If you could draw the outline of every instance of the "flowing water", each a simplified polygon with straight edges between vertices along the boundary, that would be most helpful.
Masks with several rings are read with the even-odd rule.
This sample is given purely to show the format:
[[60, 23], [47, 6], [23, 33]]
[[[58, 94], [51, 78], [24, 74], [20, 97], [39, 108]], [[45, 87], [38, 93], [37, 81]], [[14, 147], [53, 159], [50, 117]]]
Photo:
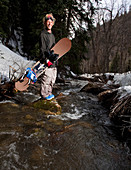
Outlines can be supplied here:
[[101, 106], [96, 96], [82, 92], [79, 92], [83, 82], [76, 81], [72, 81], [70, 85], [55, 91], [56, 94], [62, 92], [65, 96], [57, 101], [62, 107], [62, 115], [45, 115], [42, 110], [37, 110], [27, 105], [28, 101], [34, 100], [39, 97], [29, 93], [18, 94], [17, 99], [21, 100], [21, 104], [18, 104], [10, 102], [0, 103], [0, 170], [11, 170], [15, 169], [22, 170], [44, 169], [55, 170], [129, 170], [131, 166], [131, 161], [128, 147], [119, 141], [112, 130], [113, 125], [108, 118], [108, 110]]

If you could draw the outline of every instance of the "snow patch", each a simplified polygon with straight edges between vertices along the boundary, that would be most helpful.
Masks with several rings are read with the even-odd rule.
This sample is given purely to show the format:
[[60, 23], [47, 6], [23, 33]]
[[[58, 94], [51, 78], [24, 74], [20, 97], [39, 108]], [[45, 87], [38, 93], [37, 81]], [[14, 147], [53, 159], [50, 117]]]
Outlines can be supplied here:
[[9, 79], [11, 75], [9, 74], [13, 74], [13, 70], [16, 70], [15, 75], [14, 73], [15, 77], [19, 77], [22, 72], [26, 69], [24, 68], [30, 67], [32, 66], [34, 62], [32, 61], [30, 61], [23, 57], [15, 53], [8, 48], [6, 47], [0, 42], [0, 79], [2, 75], [3, 80], [4, 79], [9, 80]]
[[123, 86], [119, 88], [118, 91], [118, 95], [120, 95], [119, 99], [120, 99], [128, 95], [131, 95], [131, 86]]
[[114, 75], [114, 78], [115, 84], [120, 84], [120, 86], [126, 86], [131, 85], [131, 72], [129, 71], [130, 72], [120, 74], [118, 73]]

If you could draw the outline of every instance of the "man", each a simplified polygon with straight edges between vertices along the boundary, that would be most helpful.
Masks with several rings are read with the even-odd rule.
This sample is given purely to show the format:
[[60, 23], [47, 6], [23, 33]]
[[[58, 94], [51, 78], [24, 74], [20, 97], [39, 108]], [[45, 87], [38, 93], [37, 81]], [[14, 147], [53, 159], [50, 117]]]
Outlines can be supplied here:
[[53, 54], [53, 52], [50, 52], [50, 50], [55, 44], [55, 38], [52, 32], [52, 28], [55, 22], [55, 19], [52, 14], [47, 14], [43, 19], [44, 29], [41, 33], [40, 38], [40, 49], [41, 55], [40, 55], [42, 58], [42, 62], [44, 61], [47, 65], [48, 66], [46, 70], [42, 76], [41, 79], [41, 96], [43, 99], [50, 100], [54, 98], [54, 95], [52, 93], [53, 86], [56, 80], [57, 73], [56, 62], [57, 58], [58, 60], [58, 56], [57, 54]]

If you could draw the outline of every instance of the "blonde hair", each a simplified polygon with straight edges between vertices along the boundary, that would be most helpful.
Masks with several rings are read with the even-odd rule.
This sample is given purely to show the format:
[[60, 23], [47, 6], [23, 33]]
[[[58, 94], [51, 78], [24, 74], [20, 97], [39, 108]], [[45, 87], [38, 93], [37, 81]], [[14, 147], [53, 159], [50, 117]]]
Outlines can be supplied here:
[[53, 16], [53, 14], [51, 12], [50, 14], [46, 14], [45, 18], [44, 16], [43, 19], [43, 24], [45, 24], [45, 22], [49, 19], [47, 18], [52, 18], [53, 24], [54, 25], [56, 20]]

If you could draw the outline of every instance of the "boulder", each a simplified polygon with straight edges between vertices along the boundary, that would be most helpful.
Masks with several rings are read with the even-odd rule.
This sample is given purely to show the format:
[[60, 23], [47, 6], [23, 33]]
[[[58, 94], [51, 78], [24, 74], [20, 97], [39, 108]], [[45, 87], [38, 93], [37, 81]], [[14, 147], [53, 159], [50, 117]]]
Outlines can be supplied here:
[[38, 110], [44, 110], [45, 114], [51, 114], [55, 115], [56, 113], [56, 115], [61, 114], [61, 107], [55, 99], [53, 99], [49, 101], [45, 100], [38, 100], [30, 104], [30, 106], [31, 106]]
[[98, 98], [100, 102], [101, 101], [104, 106], [108, 108], [110, 108], [113, 103], [113, 100], [117, 94], [118, 89], [117, 91], [117, 89], [113, 90], [115, 89], [109, 89], [111, 90], [107, 90], [102, 92], [98, 94]]
[[102, 83], [93, 83], [89, 82], [88, 84], [83, 87], [80, 91], [83, 92], [91, 93], [95, 95], [97, 95], [102, 92], [109, 89], [110, 88], [104, 85], [106, 84]]

